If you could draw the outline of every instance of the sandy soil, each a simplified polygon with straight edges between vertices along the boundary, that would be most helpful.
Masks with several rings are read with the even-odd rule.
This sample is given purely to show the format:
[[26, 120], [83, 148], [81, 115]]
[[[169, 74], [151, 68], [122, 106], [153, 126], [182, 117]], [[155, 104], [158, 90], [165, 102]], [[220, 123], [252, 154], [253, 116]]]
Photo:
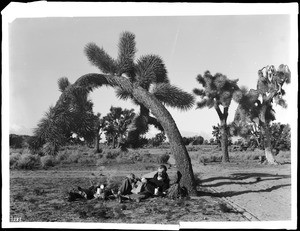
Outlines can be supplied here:
[[212, 164], [196, 167], [194, 171], [200, 174], [201, 183], [200, 190], [203, 191], [207, 191], [206, 195], [210, 195], [213, 197], [218, 197], [223, 199], [228, 203], [234, 206], [239, 211], [243, 211], [249, 220], [269, 221], [282, 220], [291, 220], [291, 179], [290, 164], [288, 164], [277, 166], [269, 166], [252, 163], [231, 163], [229, 164]]
[[[11, 216], [16, 217], [20, 216], [27, 221], [64, 221], [105, 222], [148, 223], [176, 224], [180, 221], [262, 221], [287, 220], [291, 219], [291, 183], [290, 164], [275, 166], [260, 165], [256, 162], [223, 164], [219, 163], [211, 163], [204, 165], [193, 165], [195, 174], [199, 176], [200, 182], [198, 189], [201, 196], [188, 199], [190, 200], [172, 201], [165, 198], [155, 198], [139, 203], [126, 203], [121, 206], [116, 201], [102, 202], [96, 201], [69, 203], [64, 198], [65, 192], [72, 187], [78, 185], [85, 187], [89, 185], [89, 180], [101, 180], [110, 175], [120, 180], [135, 168], [134, 166], [110, 167], [87, 167], [79, 169], [75, 167], [33, 171], [11, 171], [10, 179], [11, 191]], [[154, 169], [142, 170], [136, 169], [134, 172], [138, 177]], [[168, 171], [170, 177], [174, 176], [176, 169], [173, 165]], [[174, 161], [171, 157], [170, 162]]]

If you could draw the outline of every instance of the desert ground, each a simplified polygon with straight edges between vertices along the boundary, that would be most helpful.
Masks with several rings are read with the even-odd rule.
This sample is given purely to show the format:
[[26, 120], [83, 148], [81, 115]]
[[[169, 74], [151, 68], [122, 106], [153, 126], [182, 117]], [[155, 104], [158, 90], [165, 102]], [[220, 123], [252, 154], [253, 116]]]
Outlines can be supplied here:
[[[244, 152], [230, 152], [231, 160], [229, 164], [220, 162], [221, 152], [216, 148], [203, 146], [197, 149], [193, 148], [188, 149], [191, 157], [194, 172], [197, 179], [197, 190], [199, 195], [175, 200], [158, 197], [150, 198], [140, 202], [126, 201], [120, 204], [115, 200], [81, 200], [69, 202], [67, 196], [68, 191], [78, 186], [88, 187], [91, 180], [95, 182], [106, 182], [117, 187], [127, 174], [132, 172], [139, 176], [155, 170], [159, 164], [149, 159], [142, 161], [124, 161], [124, 158], [93, 162], [88, 151], [81, 154], [87, 158], [81, 161], [63, 161], [51, 167], [31, 170], [17, 169], [10, 169], [10, 213], [11, 221], [34, 222], [88, 222], [113, 223], [177, 224], [181, 221], [205, 222], [214, 221], [287, 221], [291, 219], [291, 173], [290, 152], [279, 153], [277, 157], [282, 165], [274, 166], [264, 165], [259, 162], [257, 156], [262, 154], [262, 151]], [[175, 160], [168, 149], [154, 149], [144, 150], [136, 150], [135, 153], [146, 153], [148, 157], [169, 153], [170, 157], [167, 164], [170, 178], [174, 177], [176, 170]]]

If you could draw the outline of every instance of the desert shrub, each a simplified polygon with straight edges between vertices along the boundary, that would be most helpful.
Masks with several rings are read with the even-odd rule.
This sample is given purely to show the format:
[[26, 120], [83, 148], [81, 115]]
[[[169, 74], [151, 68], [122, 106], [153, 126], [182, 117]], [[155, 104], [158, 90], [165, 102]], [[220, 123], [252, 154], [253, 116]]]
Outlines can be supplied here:
[[57, 154], [58, 150], [58, 146], [52, 143], [47, 142], [47, 143], [44, 144], [42, 148], [42, 151], [44, 155], [53, 155], [53, 156]]
[[248, 153], [242, 154], [240, 155], [244, 158], [241, 159], [252, 160], [256, 160], [260, 158], [258, 157], [262, 155], [258, 153], [252, 152], [253, 153]]
[[45, 168], [51, 167], [55, 166], [56, 162], [55, 157], [54, 157], [50, 155], [46, 155], [40, 158], [41, 164], [42, 167]]
[[157, 163], [160, 164], [166, 164], [168, 161], [170, 157], [170, 155], [165, 153], [165, 154], [158, 155], [157, 158]]
[[291, 156], [291, 152], [289, 151], [280, 151], [278, 155], [275, 157], [278, 159], [286, 159], [290, 160]]
[[222, 155], [218, 154], [202, 154], [204, 155], [199, 155], [198, 158], [198, 162], [201, 163], [219, 162], [223, 161], [222, 160]]
[[17, 162], [17, 167], [21, 169], [24, 169], [31, 170], [39, 168], [41, 165], [40, 157], [38, 155], [34, 155], [29, 153], [25, 153], [21, 155]]
[[192, 137], [182, 137], [182, 138], [184, 145], [188, 145], [195, 139]]
[[157, 147], [161, 145], [166, 139], [165, 133], [163, 132], [161, 132], [157, 134], [156, 133], [155, 137], [151, 138], [148, 140], [148, 144], [153, 147]]
[[78, 163], [79, 158], [81, 157], [81, 153], [78, 151], [74, 151], [70, 153], [66, 161], [63, 162], [72, 163]]
[[202, 145], [204, 141], [204, 138], [201, 136], [197, 136], [195, 137], [194, 138], [194, 139], [191, 143], [191, 145]]
[[21, 155], [20, 153], [14, 153], [10, 154], [10, 168], [11, 168], [13, 169], [17, 167], [18, 160], [20, 159]]
[[111, 163], [112, 161], [112, 159], [108, 159], [105, 157], [103, 157], [97, 160], [96, 161], [96, 165], [99, 166], [105, 165]]
[[112, 149], [110, 150], [104, 150], [103, 152], [103, 156], [108, 159], [116, 159], [122, 152], [121, 150], [115, 149], [116, 150]]
[[56, 161], [59, 162], [63, 162], [67, 160], [69, 158], [70, 152], [66, 151], [68, 150], [62, 150], [64, 151], [59, 151], [56, 157]]
[[200, 154], [195, 152], [190, 152], [189, 155], [192, 161], [193, 160], [197, 160], [199, 158]]
[[121, 153], [117, 156], [116, 160], [119, 162], [127, 162], [134, 163], [138, 161], [141, 161], [142, 157], [140, 153], [138, 151], [134, 150], [127, 150], [129, 151], [125, 151], [119, 152]]
[[15, 148], [22, 148], [23, 141], [23, 137], [18, 135], [12, 134], [10, 134], [9, 137], [9, 143], [10, 147]]
[[199, 150], [197, 146], [193, 146], [190, 145], [186, 146], [187, 150], [188, 151], [195, 152], [193, 151], [198, 151]]
[[82, 157], [78, 159], [78, 163], [83, 164], [96, 164], [96, 159], [92, 157], [89, 157], [85, 156], [83, 157]]
[[140, 161], [144, 163], [155, 163], [158, 161], [155, 159], [155, 155], [148, 153], [143, 153], [145, 154], [141, 154]]

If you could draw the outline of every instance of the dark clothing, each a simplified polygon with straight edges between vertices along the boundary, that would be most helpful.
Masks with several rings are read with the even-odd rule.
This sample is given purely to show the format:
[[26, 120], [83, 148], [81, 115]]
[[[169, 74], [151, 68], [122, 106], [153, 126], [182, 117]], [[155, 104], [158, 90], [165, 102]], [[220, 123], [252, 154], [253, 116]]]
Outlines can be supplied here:
[[131, 194], [132, 187], [132, 183], [130, 179], [129, 178], [125, 178], [125, 179], [122, 183], [122, 184], [119, 189], [120, 194], [123, 195], [127, 195]]
[[[163, 172], [161, 177], [163, 178], [160, 180], [158, 180], [158, 173], [155, 174], [153, 178], [149, 179], [148, 182], [152, 184], [160, 189], [157, 190], [160, 192], [165, 192], [170, 186], [170, 180], [167, 173]], [[153, 191], [154, 193], [154, 190]]]
[[[156, 173], [153, 178], [148, 178], [146, 183], [143, 184], [141, 189], [139, 193], [137, 194], [141, 194], [146, 196], [144, 197], [147, 198], [155, 194], [155, 188], [158, 188], [158, 190], [160, 193], [164, 192], [169, 188], [170, 184], [170, 180], [167, 173], [162, 173], [161, 177], [163, 178], [159, 180], [158, 179], [158, 173]], [[120, 194], [123, 195], [128, 195], [132, 194], [132, 188], [133, 190], [132, 182], [129, 178], [125, 178], [125, 179], [119, 189]]]
[[84, 192], [85, 194], [85, 198], [89, 200], [94, 198], [94, 194], [97, 190], [95, 186], [91, 186], [87, 189], [84, 188], [78, 187], [78, 191], [80, 192]]

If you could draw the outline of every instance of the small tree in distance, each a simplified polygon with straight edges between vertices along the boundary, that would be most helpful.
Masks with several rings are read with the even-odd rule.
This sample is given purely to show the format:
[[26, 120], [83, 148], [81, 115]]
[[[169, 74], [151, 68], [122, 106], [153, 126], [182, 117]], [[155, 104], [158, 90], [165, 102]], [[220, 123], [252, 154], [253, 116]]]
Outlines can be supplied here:
[[228, 112], [233, 96], [234, 92], [240, 88], [237, 85], [238, 79], [234, 80], [228, 79], [225, 75], [218, 73], [213, 76], [209, 71], [206, 71], [203, 76], [198, 74], [197, 81], [202, 85], [203, 89], [194, 89], [194, 93], [200, 97], [201, 101], [197, 103], [197, 109], [200, 109], [206, 107], [215, 109], [219, 117], [220, 121], [220, 130], [222, 153], [223, 153], [222, 162], [229, 162], [228, 145], [228, 128], [227, 124]]
[[107, 142], [111, 145], [112, 148], [119, 148], [120, 145], [123, 139], [125, 139], [128, 129], [129, 124], [131, 123], [135, 115], [134, 111], [133, 109], [127, 110], [129, 109], [123, 109], [120, 107], [115, 107], [111, 106], [110, 111], [107, 115], [103, 117], [104, 125], [103, 130], [104, 130]]

